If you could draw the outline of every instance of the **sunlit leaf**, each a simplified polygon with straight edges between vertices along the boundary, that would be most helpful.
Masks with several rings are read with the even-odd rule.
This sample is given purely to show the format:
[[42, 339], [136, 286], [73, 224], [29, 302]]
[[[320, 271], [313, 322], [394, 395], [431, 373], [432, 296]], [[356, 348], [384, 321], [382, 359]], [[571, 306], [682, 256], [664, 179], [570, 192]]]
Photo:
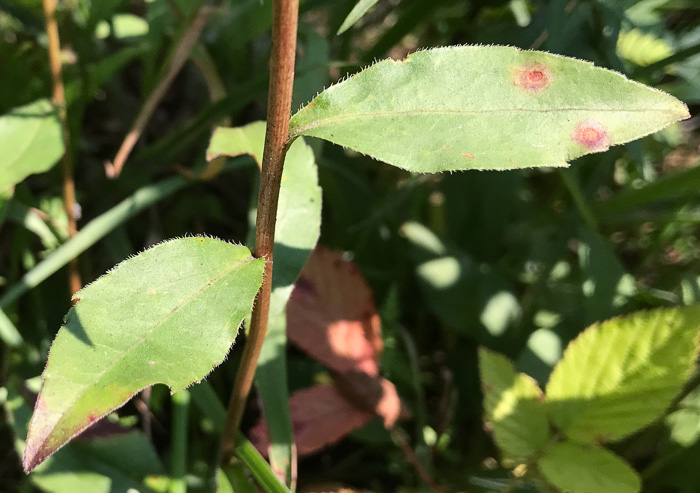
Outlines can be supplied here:
[[672, 54], [672, 50], [670, 44], [665, 40], [650, 33], [646, 33], [638, 29], [631, 29], [631, 30], [620, 33], [617, 43], [617, 51], [620, 57], [630, 61], [640, 66], [646, 66], [664, 59]]
[[544, 404], [544, 395], [532, 377], [516, 372], [511, 361], [505, 357], [484, 348], [479, 349], [479, 364], [486, 417], [488, 423], [493, 431], [495, 441], [507, 459], [525, 460], [543, 447], [549, 438], [549, 425]]
[[567, 436], [580, 441], [603, 442], [622, 438], [651, 423], [667, 408], [686, 380], [696, 358], [698, 334], [700, 330], [700, 304], [687, 307], [639, 312], [591, 326], [569, 345], [562, 360], [555, 368], [546, 387], [546, 393], [551, 419]]
[[619, 73], [595, 67], [591, 63], [546, 53], [499, 46], [460, 46], [419, 51], [401, 61], [385, 60], [322, 92], [291, 119], [290, 137], [315, 136], [344, 146], [405, 169], [421, 172], [473, 169], [511, 169], [541, 166], [565, 166], [571, 159], [645, 136], [689, 115], [685, 105], [671, 96], [627, 79]]
[[24, 460], [25, 470], [31, 470], [78, 433], [130, 399], [137, 391], [157, 383], [164, 383], [176, 392], [203, 378], [223, 360], [235, 338], [241, 321], [249, 311], [262, 280], [263, 260], [252, 258], [247, 248], [205, 237], [191, 237], [164, 242], [122, 263], [74, 296], [78, 302], [70, 311], [52, 346], [28, 434]]
[[28, 105], [17, 108], [0, 117], [0, 181], [0, 192], [21, 181], [31, 174], [45, 172], [55, 165], [64, 152], [64, 146], [61, 127], [55, 108], [48, 100], [39, 100]]
[[374, 376], [378, 375], [378, 360], [382, 345], [380, 320], [375, 308], [372, 295], [357, 267], [344, 259], [341, 254], [317, 247], [299, 277], [287, 308], [288, 334], [289, 339], [311, 356], [336, 371], [343, 372], [358, 370]]
[[635, 471], [623, 460], [611, 452], [601, 447], [591, 444], [581, 444], [573, 442], [565, 442], [556, 444], [549, 448], [539, 460], [539, 469], [547, 480], [562, 491], [574, 493], [638, 493], [641, 488], [641, 480]]

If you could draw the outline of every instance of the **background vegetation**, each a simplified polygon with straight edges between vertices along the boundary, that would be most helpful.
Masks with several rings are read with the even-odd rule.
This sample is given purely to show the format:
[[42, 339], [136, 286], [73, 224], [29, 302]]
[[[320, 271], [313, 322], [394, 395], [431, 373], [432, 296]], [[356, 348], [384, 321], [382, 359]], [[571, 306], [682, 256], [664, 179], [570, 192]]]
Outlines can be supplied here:
[[[700, 167], [700, 126], [696, 117], [637, 142], [577, 160], [571, 169], [414, 175], [317, 140], [309, 140], [318, 161], [324, 206], [321, 245], [344, 252], [366, 278], [381, 316], [383, 333], [382, 374], [394, 383], [414, 417], [400, 424], [419, 460], [440, 484], [470, 491], [497, 491], [511, 480], [484, 425], [476, 351], [481, 344], [507, 355], [543, 385], [566, 344], [591, 323], [638, 309], [700, 302]], [[236, 126], [265, 118], [271, 0], [226, 0], [219, 3], [184, 66], [155, 110], [119, 179], [108, 179], [105, 163], [111, 162], [141, 107], [165, 74], [165, 69], [202, 1], [178, 0], [64, 0], [58, 9], [72, 154], [80, 213], [79, 228], [143, 187], [187, 170], [201, 170], [212, 127], [223, 122]], [[338, 79], [386, 56], [399, 58], [419, 48], [460, 44], [502, 44], [538, 49], [589, 60], [666, 91], [685, 101], [694, 115], [700, 105], [700, 7], [695, 0], [427, 0], [381, 1], [351, 29], [335, 35], [355, 0], [305, 0], [302, 5], [293, 111]], [[125, 222], [79, 257], [83, 283], [90, 282], [123, 259], [164, 238], [203, 233], [241, 242], [246, 240], [250, 199], [256, 177], [254, 166], [191, 184]], [[426, 487], [394, 439], [377, 420], [332, 446], [299, 462], [299, 489], [348, 487], [375, 491], [414, 490]], [[612, 447], [641, 472], [648, 492], [694, 492], [700, 490], [696, 466], [700, 456], [700, 393], [696, 376], [685, 394], [664, 419]], [[68, 238], [67, 220], [62, 208], [60, 167], [21, 182], [1, 215], [0, 274], [4, 287], [10, 286]], [[45, 34], [40, 0], [0, 0], [0, 114], [52, 94]], [[2, 345], [1, 383], [39, 376], [50, 344], [69, 306], [68, 280], [64, 269], [4, 309], [21, 330], [25, 343], [18, 351]], [[158, 386], [120, 410], [121, 424], [145, 428], [164, 463], [171, 455], [173, 407], [166, 388]], [[189, 437], [186, 483], [191, 491], [205, 491], [218, 438], [207, 417], [193, 407], [183, 433]], [[29, 480], [21, 471], [9, 420], [0, 424], [0, 491], [66, 491], [60, 483]], [[289, 387], [295, 391], [325, 378], [325, 367], [290, 347], [288, 358]], [[226, 363], [208, 379], [225, 403], [242, 345], [236, 344]], [[252, 400], [243, 427], [252, 427], [260, 414]], [[109, 466], [99, 474], [111, 478]]]

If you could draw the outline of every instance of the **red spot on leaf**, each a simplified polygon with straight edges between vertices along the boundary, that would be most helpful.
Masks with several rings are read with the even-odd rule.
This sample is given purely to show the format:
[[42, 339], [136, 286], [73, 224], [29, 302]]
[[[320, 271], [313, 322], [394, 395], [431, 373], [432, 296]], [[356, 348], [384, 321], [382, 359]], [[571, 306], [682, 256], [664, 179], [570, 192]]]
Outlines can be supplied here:
[[533, 92], [540, 92], [549, 87], [553, 79], [551, 72], [547, 66], [539, 62], [530, 62], [518, 68], [514, 71], [513, 84], [526, 90]]
[[472, 154], [466, 153], [462, 153], [462, 156], [472, 159], [476, 157]]
[[578, 123], [572, 133], [572, 138], [576, 143], [593, 150], [606, 150], [609, 146], [609, 140], [607, 132], [605, 128], [599, 121], [588, 119]]

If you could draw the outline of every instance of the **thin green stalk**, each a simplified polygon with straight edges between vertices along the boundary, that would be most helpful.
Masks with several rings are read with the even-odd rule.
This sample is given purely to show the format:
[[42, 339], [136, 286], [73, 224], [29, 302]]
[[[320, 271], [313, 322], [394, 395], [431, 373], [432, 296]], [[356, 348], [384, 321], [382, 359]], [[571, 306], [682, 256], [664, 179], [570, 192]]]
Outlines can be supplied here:
[[598, 230], [598, 223], [591, 209], [588, 205], [583, 195], [577, 182], [573, 176], [571, 170], [561, 170], [560, 174], [566, 187], [570, 194], [573, 200], [575, 205], [588, 228], [592, 231], [597, 232]]
[[59, 247], [60, 241], [48, 225], [35, 213], [33, 213], [32, 209], [17, 201], [11, 201], [8, 208], [7, 214], [7, 218], [12, 221], [23, 226], [27, 230], [32, 232], [38, 236], [45, 247], [51, 249]]
[[82, 253], [118, 226], [149, 206], [171, 195], [188, 184], [188, 180], [180, 176], [175, 176], [156, 184], [147, 186], [140, 189], [116, 206], [91, 221], [74, 237], [65, 243], [35, 267], [24, 275], [20, 281], [9, 289], [0, 300], [0, 308], [4, 308], [16, 300], [29, 290], [35, 287], [64, 266], [74, 258]]
[[[289, 489], [279, 481], [272, 471], [268, 463], [251, 443], [240, 433], [237, 438], [237, 445], [235, 449], [235, 456], [247, 467], [262, 489], [267, 493], [290, 493]], [[226, 466], [223, 471], [226, 472]]]
[[173, 412], [172, 415], [172, 428], [171, 465], [169, 493], [186, 493], [186, 486], [185, 477], [187, 469], [187, 456], [189, 421], [190, 394], [187, 389], [176, 393], [172, 397]]
[[661, 70], [674, 63], [681, 62], [694, 55], [700, 53], [700, 42], [683, 49], [678, 52], [648, 66], [640, 68], [634, 72], [634, 77], [635, 79], [647, 77], [652, 75], [656, 72]]
[[[266, 461], [242, 433], [238, 433], [236, 440], [237, 444], [234, 454], [250, 471], [260, 486], [267, 492], [289, 493], [289, 489], [281, 483]], [[211, 385], [208, 381], [203, 381], [189, 389], [193, 402], [206, 417], [211, 420], [215, 430], [220, 433], [223, 431], [226, 417], [226, 410]], [[236, 471], [232, 468], [224, 467], [224, 471], [231, 481], [235, 481]]]
[[12, 322], [7, 316], [4, 311], [0, 310], [0, 338], [8, 347], [15, 348], [20, 346], [24, 341], [20, 333]]

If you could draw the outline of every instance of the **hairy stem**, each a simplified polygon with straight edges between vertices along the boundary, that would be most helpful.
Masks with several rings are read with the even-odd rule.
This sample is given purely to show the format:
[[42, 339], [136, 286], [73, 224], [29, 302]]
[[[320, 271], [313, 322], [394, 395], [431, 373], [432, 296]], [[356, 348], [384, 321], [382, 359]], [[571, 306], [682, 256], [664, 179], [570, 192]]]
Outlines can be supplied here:
[[[62, 68], [60, 42], [56, 17], [56, 8], [57, 0], [43, 0], [43, 4], [48, 42], [48, 49], [50, 68], [52, 80], [52, 99], [57, 109], [62, 128], [65, 151], [61, 161], [63, 184], [64, 207], [68, 218], [68, 234], [72, 239], [77, 233], [75, 187], [73, 172], [74, 167], [71, 146], [62, 73]], [[68, 264], [69, 286], [72, 295], [83, 287], [79, 272], [78, 258], [74, 257]]]
[[240, 423], [247, 398], [251, 388], [258, 360], [266, 332], [270, 302], [272, 275], [274, 238], [278, 201], [285, 155], [288, 148], [288, 137], [294, 74], [298, 13], [298, 0], [275, 0], [273, 7], [272, 44], [266, 133], [258, 200], [254, 256], [265, 259], [264, 281], [257, 297], [251, 320], [251, 326], [228, 407], [221, 448], [221, 460], [223, 465], [228, 464], [234, 454], [234, 440]]

